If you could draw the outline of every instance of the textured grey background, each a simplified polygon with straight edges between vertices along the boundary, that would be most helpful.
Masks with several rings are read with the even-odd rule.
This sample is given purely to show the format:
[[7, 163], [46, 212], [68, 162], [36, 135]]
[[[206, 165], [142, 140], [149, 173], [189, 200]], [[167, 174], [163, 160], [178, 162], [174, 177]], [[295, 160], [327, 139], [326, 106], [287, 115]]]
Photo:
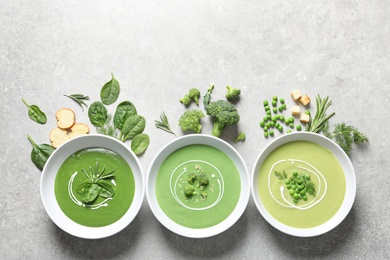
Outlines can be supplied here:
[[[390, 1], [384, 0], [265, 1], [257, 0], [231, 1], [175, 0], [153, 1], [52, 0], [20, 1], [16, 0], [0, 2], [0, 94], [1, 108], [0, 133], [1, 190], [0, 211], [0, 259], [88, 259], [92, 258], [133, 259], [172, 258], [275, 259], [313, 258], [346, 259], [390, 259], [389, 149], [389, 82]], [[299, 88], [312, 97], [329, 95], [333, 102], [331, 109], [337, 113], [330, 123], [345, 122], [356, 126], [370, 137], [370, 146], [355, 149], [351, 156], [357, 177], [357, 198], [352, 210], [343, 223], [331, 232], [315, 238], [296, 238], [280, 233], [265, 222], [250, 199], [247, 209], [240, 220], [229, 230], [215, 237], [197, 240], [180, 237], [167, 230], [156, 220], [145, 201], [138, 216], [125, 230], [110, 238], [99, 240], [85, 240], [73, 237], [57, 228], [48, 217], [42, 205], [39, 191], [40, 173], [29, 160], [30, 146], [26, 136], [29, 132], [38, 143], [48, 142], [48, 133], [55, 125], [54, 113], [58, 108], [69, 107], [77, 112], [77, 121], [89, 123], [86, 112], [61, 95], [82, 92], [97, 101], [101, 86], [109, 79], [112, 71], [123, 86], [120, 100], [130, 99], [147, 119], [146, 131], [151, 137], [150, 147], [140, 159], [145, 173], [156, 153], [175, 137], [155, 128], [154, 123], [161, 111], [165, 111], [179, 136], [178, 117], [186, 110], [178, 101], [190, 87], [198, 87], [204, 93], [212, 81], [215, 85], [214, 98], [223, 98], [226, 85], [242, 88], [242, 97], [237, 106], [242, 117], [237, 129], [231, 128], [221, 137], [231, 143], [236, 130], [244, 130], [248, 136], [246, 142], [233, 145], [244, 158], [250, 171], [261, 149], [270, 141], [263, 138], [258, 123], [263, 116], [262, 101], [276, 95], [288, 99], [290, 91]], [[24, 97], [32, 104], [37, 104], [48, 114], [49, 122], [43, 126], [30, 121], [20, 97]], [[210, 121], [205, 118], [203, 133], [210, 133]]]

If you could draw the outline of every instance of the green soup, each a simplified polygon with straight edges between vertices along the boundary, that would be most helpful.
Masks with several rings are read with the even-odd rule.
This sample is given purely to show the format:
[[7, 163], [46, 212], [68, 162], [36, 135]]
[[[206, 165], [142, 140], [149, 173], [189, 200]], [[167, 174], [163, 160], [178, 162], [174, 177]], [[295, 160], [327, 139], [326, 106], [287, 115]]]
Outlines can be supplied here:
[[[113, 223], [120, 219], [128, 210], [134, 198], [135, 183], [133, 174], [131, 169], [127, 162], [118, 154], [108, 149], [100, 148], [87, 148], [78, 151], [66, 159], [58, 170], [55, 181], [55, 194], [58, 204], [65, 215], [75, 222], [82, 225], [92, 227], [102, 227]], [[85, 202], [85, 198], [91, 198], [98, 191], [98, 196], [92, 202]], [[91, 178], [95, 179], [94, 189], [91, 188]]]
[[[233, 162], [226, 154], [215, 148], [207, 145], [194, 144], [183, 147], [175, 151], [168, 156], [162, 164], [158, 172], [156, 180], [156, 196], [159, 204], [164, 213], [173, 221], [183, 226], [191, 228], [205, 228], [213, 226], [225, 220], [233, 211], [239, 199], [241, 187], [240, 176], [238, 170]], [[192, 194], [186, 194], [188, 190], [186, 189], [192, 185]]]
[[[310, 228], [318, 226], [326, 222], [334, 216], [341, 206], [346, 192], [346, 182], [343, 170], [340, 164], [334, 155], [327, 149], [315, 143], [306, 141], [294, 141], [277, 147], [265, 160], [260, 169], [258, 181], [258, 187], [261, 200], [266, 210], [277, 220], [286, 225], [296, 228]], [[309, 193], [310, 189], [309, 186], [314, 188], [312, 194]]]

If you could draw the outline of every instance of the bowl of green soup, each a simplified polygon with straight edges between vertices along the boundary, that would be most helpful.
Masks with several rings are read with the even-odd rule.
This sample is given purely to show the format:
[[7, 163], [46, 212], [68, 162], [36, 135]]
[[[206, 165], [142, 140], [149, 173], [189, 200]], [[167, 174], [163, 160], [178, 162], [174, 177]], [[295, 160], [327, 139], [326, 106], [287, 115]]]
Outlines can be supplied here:
[[259, 211], [266, 221], [278, 230], [290, 235], [300, 237], [309, 237], [321, 235], [333, 229], [343, 221], [350, 211], [353, 205], [356, 193], [356, 180], [353, 166], [348, 156], [336, 143], [322, 135], [306, 132], [298, 132], [284, 135], [269, 143], [262, 151], [258, 157], [253, 168], [251, 184], [252, 196]]
[[55, 150], [47, 162], [42, 173], [40, 186], [42, 202], [48, 215], [57, 226], [69, 234], [86, 239], [95, 239], [107, 237], [118, 233], [130, 224], [139, 212], [144, 197], [145, 189], [142, 171], [138, 158], [134, 154], [126, 145], [114, 138], [108, 136], [91, 134], [74, 138], [68, 141]]
[[210, 237], [221, 233], [234, 225], [244, 212], [250, 196], [250, 189], [249, 174], [243, 159], [231, 145], [221, 139], [208, 135], [196, 134], [194, 135], [187, 135], [176, 139], [162, 148], [152, 161], [147, 174], [146, 189], [146, 196], [150, 207], [153, 213], [163, 226], [175, 233], [185, 237], [198, 238]]

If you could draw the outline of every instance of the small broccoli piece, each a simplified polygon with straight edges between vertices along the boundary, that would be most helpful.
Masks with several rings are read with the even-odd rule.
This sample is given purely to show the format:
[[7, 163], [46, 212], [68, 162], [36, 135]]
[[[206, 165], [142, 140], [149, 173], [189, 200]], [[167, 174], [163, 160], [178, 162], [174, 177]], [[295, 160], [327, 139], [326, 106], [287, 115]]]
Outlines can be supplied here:
[[186, 106], [189, 106], [191, 102], [191, 99], [187, 93], [181, 100], [180, 98], [180, 103], [182, 103]]
[[211, 98], [211, 94], [214, 88], [214, 86], [215, 85], [211, 84], [203, 98], [203, 100], [204, 108], [205, 108], [209, 105]]
[[200, 195], [204, 200], [206, 198], [208, 194], [207, 193], [206, 191], [202, 191], [201, 190]]
[[198, 193], [195, 191], [195, 187], [193, 185], [189, 185], [189, 184], [185, 186], [184, 190], [184, 194], [188, 196], [196, 195]]
[[235, 106], [229, 102], [225, 100], [217, 100], [219, 101], [211, 102], [206, 108], [206, 113], [211, 116], [214, 120], [212, 134], [213, 136], [220, 137], [225, 127], [233, 124], [237, 124], [239, 122], [240, 118], [240, 117], [237, 110]]
[[195, 102], [198, 106], [199, 104], [200, 91], [199, 90], [195, 88], [191, 88], [189, 91], [189, 92], [188, 96], [195, 101]]
[[201, 118], [205, 116], [202, 111], [198, 110], [188, 110], [180, 117], [179, 121], [179, 125], [183, 131], [188, 131], [190, 130], [195, 132], [196, 133], [200, 133], [201, 131], [202, 126], [200, 122]]
[[196, 178], [196, 174], [195, 173], [191, 173], [187, 175], [187, 179], [188, 183], [192, 184], [195, 180]]
[[196, 175], [196, 179], [198, 182], [198, 187], [203, 186], [207, 186], [209, 182], [209, 180], [207, 176], [205, 174], [201, 173]]
[[241, 90], [236, 88], [233, 88], [230, 86], [225, 87], [227, 88], [226, 98], [229, 100], [235, 100], [240, 96]]
[[239, 141], [244, 141], [245, 139], [245, 133], [241, 132], [240, 132], [234, 141], [234, 143], [237, 143]]

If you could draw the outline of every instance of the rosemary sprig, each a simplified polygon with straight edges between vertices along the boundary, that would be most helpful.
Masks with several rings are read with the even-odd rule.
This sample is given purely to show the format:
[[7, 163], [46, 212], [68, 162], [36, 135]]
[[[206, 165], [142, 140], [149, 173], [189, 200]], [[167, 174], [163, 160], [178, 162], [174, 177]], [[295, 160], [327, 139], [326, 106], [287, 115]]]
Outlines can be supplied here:
[[162, 130], [172, 134], [176, 136], [176, 134], [172, 131], [168, 121], [168, 119], [164, 111], [163, 111], [160, 116], [160, 120], [162, 121], [155, 120], [155, 123], [156, 127]]
[[316, 109], [317, 107], [316, 113], [313, 119], [311, 119], [307, 125], [306, 130], [306, 131], [318, 133], [321, 132], [327, 122], [331, 117], [335, 115], [335, 112], [330, 113], [332, 114], [327, 115], [326, 112], [332, 102], [329, 98], [327, 95], [327, 97], [323, 99], [322, 99], [319, 94], [317, 98], [316, 96]]
[[86, 108], [87, 107], [89, 106], [83, 101], [85, 100], [89, 100], [89, 96], [86, 96], [82, 94], [73, 94], [67, 95], [65, 94], [63, 95], [73, 100], [77, 103], [79, 104], [82, 109], [82, 111], [84, 111], [83, 104]]

